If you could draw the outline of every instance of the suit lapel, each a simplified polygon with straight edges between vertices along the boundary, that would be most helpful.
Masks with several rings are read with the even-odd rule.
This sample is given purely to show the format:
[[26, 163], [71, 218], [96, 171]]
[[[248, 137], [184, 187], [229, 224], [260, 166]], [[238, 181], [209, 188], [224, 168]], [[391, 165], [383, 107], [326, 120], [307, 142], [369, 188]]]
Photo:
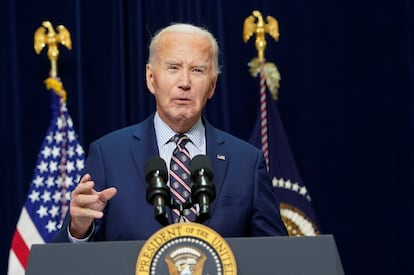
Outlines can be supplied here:
[[145, 166], [146, 162], [150, 157], [159, 155], [153, 123], [153, 115], [137, 125], [137, 126], [132, 135], [133, 141], [131, 150], [134, 161], [137, 169], [140, 175], [141, 181], [146, 187], [145, 174]]
[[215, 200], [211, 204], [211, 217], [215, 209], [216, 202], [221, 193], [221, 190], [224, 183], [224, 179], [229, 161], [230, 157], [225, 150], [224, 143], [225, 145], [225, 141], [220, 132], [213, 127], [204, 119], [205, 124], [207, 148], [206, 146], [207, 155], [212, 163], [213, 169], [213, 182], [215, 186], [216, 192], [216, 196]]

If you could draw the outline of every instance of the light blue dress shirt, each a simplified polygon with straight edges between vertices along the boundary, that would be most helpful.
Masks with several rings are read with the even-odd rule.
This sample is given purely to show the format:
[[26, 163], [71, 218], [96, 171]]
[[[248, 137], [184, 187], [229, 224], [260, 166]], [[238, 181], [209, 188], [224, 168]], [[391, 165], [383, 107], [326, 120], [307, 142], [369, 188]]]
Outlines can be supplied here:
[[[164, 122], [162, 121], [157, 111], [154, 116], [154, 125], [157, 143], [159, 151], [160, 156], [166, 163], [168, 169], [169, 169], [172, 155], [173, 151], [176, 147], [176, 144], [170, 139], [177, 134]], [[191, 142], [188, 142], [185, 146], [189, 152], [191, 158], [199, 154], [206, 155], [206, 147], [205, 128], [200, 118], [194, 126], [187, 132], [183, 134], [187, 135]]]

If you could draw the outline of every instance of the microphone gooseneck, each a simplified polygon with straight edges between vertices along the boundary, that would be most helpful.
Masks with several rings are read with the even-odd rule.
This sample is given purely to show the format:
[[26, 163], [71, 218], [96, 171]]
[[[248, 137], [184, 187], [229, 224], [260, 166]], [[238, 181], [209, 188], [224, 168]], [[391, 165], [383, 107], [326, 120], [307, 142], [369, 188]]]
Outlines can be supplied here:
[[154, 215], [156, 219], [162, 226], [167, 226], [169, 223], [165, 205], [168, 204], [171, 198], [170, 191], [166, 183], [168, 179], [168, 172], [165, 161], [161, 158], [155, 156], [148, 159], [145, 168], [145, 178], [147, 183], [146, 198], [148, 202], [154, 206]]
[[199, 214], [195, 221], [201, 223], [208, 219], [210, 216], [210, 203], [214, 200], [216, 195], [215, 188], [212, 182], [213, 176], [212, 167], [210, 161], [207, 156], [203, 155], [196, 155], [191, 161], [191, 176], [193, 184], [191, 190], [191, 198], [193, 203], [198, 203], [200, 208], [199, 209]]

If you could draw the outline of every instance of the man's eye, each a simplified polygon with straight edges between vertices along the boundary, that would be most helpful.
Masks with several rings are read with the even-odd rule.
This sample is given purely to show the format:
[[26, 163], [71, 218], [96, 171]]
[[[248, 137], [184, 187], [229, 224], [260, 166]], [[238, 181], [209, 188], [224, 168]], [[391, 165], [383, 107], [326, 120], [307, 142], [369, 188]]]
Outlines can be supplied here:
[[169, 70], [177, 70], [178, 68], [178, 66], [170, 65], [166, 68]]
[[205, 69], [203, 68], [195, 68], [194, 67], [193, 72], [198, 73], [205, 73]]

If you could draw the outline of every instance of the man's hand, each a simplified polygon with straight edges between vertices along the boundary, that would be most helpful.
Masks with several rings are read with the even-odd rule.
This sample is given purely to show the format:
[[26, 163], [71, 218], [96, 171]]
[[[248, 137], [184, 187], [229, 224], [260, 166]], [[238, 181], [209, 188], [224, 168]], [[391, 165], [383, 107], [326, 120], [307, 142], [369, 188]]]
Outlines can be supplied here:
[[80, 183], [77, 186], [71, 193], [70, 210], [71, 220], [69, 229], [72, 236], [79, 239], [85, 238], [88, 230], [95, 219], [103, 218], [103, 210], [110, 199], [115, 196], [117, 192], [116, 188], [111, 187], [98, 192], [94, 189], [94, 183], [89, 174], [85, 174], [81, 179]]

